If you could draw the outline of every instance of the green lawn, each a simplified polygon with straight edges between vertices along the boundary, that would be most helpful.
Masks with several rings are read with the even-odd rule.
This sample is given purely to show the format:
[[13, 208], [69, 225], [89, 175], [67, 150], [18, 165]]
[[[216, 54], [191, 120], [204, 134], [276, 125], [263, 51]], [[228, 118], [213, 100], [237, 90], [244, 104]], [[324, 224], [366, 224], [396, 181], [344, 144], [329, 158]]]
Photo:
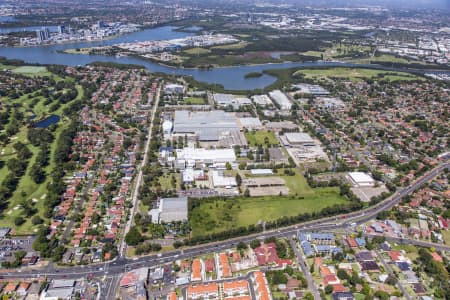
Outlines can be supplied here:
[[363, 63], [370, 63], [370, 61], [379, 61], [397, 63], [402, 63], [406, 64], [411, 63], [419, 63], [423, 64], [423, 62], [416, 60], [410, 60], [392, 55], [388, 54], [382, 54], [382, 55], [365, 58], [351, 60], [352, 62]]
[[[311, 188], [302, 174], [297, 170], [295, 176], [282, 176], [282, 177], [285, 181], [286, 186], [289, 188], [291, 194], [296, 195], [313, 194], [315, 190]], [[282, 174], [283, 170], [279, 170], [279, 173]]]
[[274, 145], [278, 145], [279, 141], [278, 140], [273, 132], [265, 131], [251, 131], [245, 133], [245, 136], [249, 145], [252, 146], [260, 145], [264, 145], [267, 140], [269, 144]]
[[[161, 185], [161, 189], [164, 190], [171, 190], [176, 188], [179, 189], [180, 187], [180, 183], [181, 179], [179, 174], [165, 174], [159, 178], [159, 181]], [[175, 187], [173, 187], [172, 182], [172, 178], [175, 177]]]
[[184, 53], [191, 55], [196, 55], [207, 54], [211, 52], [209, 49], [208, 49], [197, 47], [193, 48], [191, 48], [189, 49], [183, 50], [183, 54]]
[[184, 100], [185, 104], [192, 105], [201, 105], [206, 104], [206, 102], [204, 98], [198, 97], [189, 97]]
[[443, 239], [446, 245], [450, 245], [450, 230], [442, 230], [441, 233], [443, 237]]
[[251, 43], [244, 41], [243, 41], [236, 43], [232, 44], [220, 45], [212, 47], [212, 49], [223, 49], [227, 50], [240, 49], [244, 48]]
[[379, 70], [359, 68], [329, 68], [325, 69], [301, 69], [294, 73], [294, 76], [298, 76], [301, 74], [303, 74], [305, 78], [312, 79], [335, 78], [339, 78], [348, 79], [355, 82], [360, 81], [364, 79], [384, 79], [393, 81], [408, 80], [420, 80], [420, 78], [414, 75], [409, 74], [404, 72], [394, 72]]
[[247, 198], [243, 197], [232, 198], [225, 200], [216, 200], [212, 202], [206, 201], [191, 211], [189, 217], [193, 236], [201, 236], [207, 234], [213, 233], [258, 223], [262, 221], [270, 221], [278, 219], [284, 216], [294, 216], [304, 213], [318, 212], [324, 208], [337, 204], [344, 204], [348, 201], [339, 195], [339, 188], [319, 188], [313, 189], [308, 186], [305, 179], [301, 175], [297, 174], [296, 176], [283, 176], [287, 185], [291, 190], [292, 196], [286, 196], [282, 197], [278, 196], [256, 197]]
[[12, 72], [20, 74], [30, 75], [49, 76], [53, 74], [49, 72], [48, 71], [46, 67], [36, 66], [22, 66], [15, 68]]

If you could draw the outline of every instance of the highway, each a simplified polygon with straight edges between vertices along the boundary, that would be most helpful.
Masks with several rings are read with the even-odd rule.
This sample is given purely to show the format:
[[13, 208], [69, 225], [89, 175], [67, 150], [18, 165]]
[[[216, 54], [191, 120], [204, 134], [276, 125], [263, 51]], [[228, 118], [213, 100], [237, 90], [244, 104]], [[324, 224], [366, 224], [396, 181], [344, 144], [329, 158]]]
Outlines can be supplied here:
[[[84, 277], [90, 274], [96, 277], [118, 275], [135, 268], [146, 267], [152, 267], [172, 262], [178, 259], [186, 259], [206, 253], [224, 250], [234, 246], [241, 241], [247, 243], [255, 239], [263, 239], [270, 236], [285, 237], [292, 237], [300, 230], [310, 231], [315, 230], [332, 230], [351, 227], [352, 223], [360, 224], [364, 223], [373, 218], [380, 212], [389, 209], [398, 203], [405, 196], [411, 194], [425, 183], [432, 179], [446, 168], [449, 168], [450, 163], [442, 163], [415, 181], [408, 187], [397, 192], [387, 199], [381, 202], [376, 205], [360, 211], [346, 214], [344, 219], [343, 215], [320, 219], [291, 226], [222, 241], [213, 243], [199, 245], [188, 248], [136, 258], [126, 258], [122, 256], [106, 264], [61, 268], [54, 270], [43, 269], [37, 270], [18, 270], [14, 272], [0, 274], [0, 278], [36, 278], [40, 276], [46, 276], [50, 279], [57, 278], [77, 278]], [[450, 251], [450, 246], [446, 245], [432, 243], [416, 240], [387, 237], [387, 239], [398, 243], [407, 243], [427, 247], [435, 247], [436, 249]], [[108, 266], [107, 275], [105, 272]]]

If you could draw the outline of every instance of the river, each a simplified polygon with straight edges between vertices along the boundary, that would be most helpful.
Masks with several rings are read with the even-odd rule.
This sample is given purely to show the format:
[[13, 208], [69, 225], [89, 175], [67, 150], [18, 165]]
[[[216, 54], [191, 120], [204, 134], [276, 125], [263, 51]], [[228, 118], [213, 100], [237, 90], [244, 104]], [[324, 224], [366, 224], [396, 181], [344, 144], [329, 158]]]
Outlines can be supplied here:
[[[199, 81], [214, 84], [219, 84], [230, 90], [246, 90], [261, 89], [275, 82], [277, 78], [264, 74], [263, 76], [255, 78], [245, 78], [246, 74], [252, 72], [259, 72], [270, 69], [279, 69], [295, 67], [341, 66], [354, 67], [369, 67], [374, 68], [374, 65], [364, 64], [357, 64], [333, 62], [291, 62], [246, 66], [239, 66], [216, 68], [209, 70], [189, 69], [177, 68], [165, 66], [142, 59], [129, 57], [116, 57], [100, 55], [67, 54], [57, 52], [59, 51], [72, 48], [81, 48], [115, 44], [119, 43], [149, 40], [175, 39], [192, 35], [195, 33], [178, 32], [174, 30], [176, 28], [169, 26], [162, 26], [162, 27], [147, 29], [117, 37], [109, 40], [90, 42], [80, 42], [52, 45], [25, 47], [0, 47], [0, 55], [12, 59], [20, 59], [29, 63], [52, 64], [59, 64], [72, 66], [89, 64], [95, 61], [100, 61], [127, 64], [135, 64], [143, 66], [152, 72], [161, 72], [176, 75], [188, 75]], [[397, 69], [380, 67], [380, 69], [402, 71], [402, 69]]]

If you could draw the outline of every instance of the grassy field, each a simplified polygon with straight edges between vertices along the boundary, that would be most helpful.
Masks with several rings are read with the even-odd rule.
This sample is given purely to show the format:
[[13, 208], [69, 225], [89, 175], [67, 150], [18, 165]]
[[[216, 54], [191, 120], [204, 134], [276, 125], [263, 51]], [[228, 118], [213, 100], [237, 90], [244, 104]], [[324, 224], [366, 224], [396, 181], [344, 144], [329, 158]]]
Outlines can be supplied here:
[[330, 60], [338, 58], [358, 56], [359, 57], [363, 56], [364, 57], [368, 57], [372, 52], [372, 48], [367, 46], [356, 45], [334, 44], [334, 45], [319, 51], [311, 51], [301, 52], [300, 54], [308, 56], [312, 56], [321, 58], [324, 60]]
[[337, 204], [344, 204], [348, 201], [339, 195], [339, 188], [319, 188], [313, 189], [309, 187], [304, 177], [297, 171], [295, 176], [282, 176], [291, 192], [291, 196], [283, 196], [253, 197], [249, 198], [243, 197], [234, 198], [226, 200], [217, 200], [213, 202], [205, 202], [191, 211], [189, 219], [192, 229], [193, 236], [199, 236], [231, 229], [258, 223], [262, 221], [270, 221], [278, 219], [284, 216], [295, 216], [302, 213], [318, 212], [324, 208]]
[[193, 48], [191, 48], [189, 49], [183, 50], [183, 54], [184, 53], [191, 55], [198, 55], [207, 54], [211, 52], [209, 49], [208, 49], [197, 47]]
[[397, 63], [402, 63], [406, 64], [411, 63], [419, 63], [423, 64], [423, 62], [415, 60], [410, 60], [392, 55], [388, 54], [382, 54], [384, 55], [370, 57], [366, 58], [355, 59], [351, 60], [352, 62], [359, 63], [369, 63], [372, 61], [379, 61]]
[[45, 76], [49, 76], [53, 74], [49, 72], [48, 71], [46, 67], [34, 66], [21, 66], [16, 68], [15, 68], [11, 71], [14, 73], [28, 75]]
[[450, 231], [448, 230], [442, 230], [441, 232], [446, 245], [450, 245]]
[[[282, 176], [282, 177], [285, 181], [286, 186], [289, 188], [291, 196], [292, 195], [299, 195], [312, 194], [314, 193], [314, 189], [313, 189], [309, 186], [305, 177], [297, 170], [295, 176]], [[283, 171], [279, 171], [280, 175]]]
[[265, 141], [268, 140], [268, 143], [272, 145], [277, 145], [279, 144], [278, 140], [273, 132], [265, 131], [251, 131], [244, 134], [250, 146], [263, 145], [265, 145]]
[[201, 105], [206, 104], [206, 100], [204, 98], [198, 97], [189, 97], [184, 100], [185, 104], [192, 105]]
[[333, 188], [321, 188], [296, 196], [278, 197], [255, 197], [249, 198], [239, 197], [234, 199], [224, 200], [218, 200], [211, 203], [204, 203], [190, 212], [190, 221], [193, 236], [199, 236], [231, 229], [258, 223], [262, 221], [270, 221], [278, 219], [284, 216], [295, 216], [302, 213], [318, 212], [322, 209], [337, 204], [343, 204], [348, 201], [339, 195], [338, 189]]
[[418, 80], [420, 77], [403, 72], [394, 72], [379, 70], [359, 68], [329, 68], [325, 69], [301, 69], [294, 73], [294, 76], [298, 76], [302, 73], [305, 78], [313, 79], [336, 78], [348, 79], [355, 82], [360, 81], [364, 79], [384, 79], [392, 81], [409, 80]]
[[[159, 181], [163, 190], [168, 190], [177, 188], [178, 190], [180, 187], [180, 179], [181, 179], [179, 174], [165, 174], [159, 178]], [[175, 178], [175, 187], [172, 185], [173, 177]]]
[[228, 50], [241, 49], [246, 47], [249, 43], [245, 41], [240, 41], [242, 42], [231, 44], [221, 45], [212, 47], [212, 49], [223, 49]]

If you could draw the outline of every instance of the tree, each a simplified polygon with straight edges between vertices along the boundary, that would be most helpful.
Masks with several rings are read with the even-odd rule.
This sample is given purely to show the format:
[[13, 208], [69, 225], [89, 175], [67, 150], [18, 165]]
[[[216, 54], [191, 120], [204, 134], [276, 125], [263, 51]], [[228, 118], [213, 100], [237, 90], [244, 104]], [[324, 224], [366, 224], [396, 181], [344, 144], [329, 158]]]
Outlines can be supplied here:
[[173, 267], [174, 272], [179, 272], [181, 269], [181, 267], [177, 264], [175, 263]]
[[173, 245], [175, 249], [177, 249], [183, 246], [183, 242], [179, 241], [175, 241]]
[[311, 292], [307, 292], [303, 297], [304, 300], [314, 300], [314, 297]]
[[236, 179], [237, 186], [240, 187], [242, 183], [242, 179], [240, 175], [241, 174], [237, 174], [235, 179]]
[[232, 170], [232, 167], [230, 163], [228, 162], [226, 162], [225, 166], [227, 170]]
[[261, 244], [262, 243], [258, 240], [254, 240], [250, 242], [250, 246], [253, 250], [254, 249], [258, 248]]
[[18, 218], [17, 216], [14, 220], [14, 224], [17, 226], [19, 226], [23, 224], [24, 222], [25, 224], [25, 219], [19, 216]]
[[34, 225], [38, 225], [43, 223], [45, 221], [42, 218], [37, 215], [35, 215], [32, 219], [32, 224]]
[[327, 285], [326, 285], [324, 290], [326, 294], [331, 294], [333, 291], [333, 286], [329, 284]]
[[238, 166], [239, 170], [245, 170], [247, 166], [247, 163], [245, 162], [240, 162]]
[[8, 160], [7, 165], [8, 168], [15, 176], [20, 177], [22, 176], [26, 168], [26, 164], [27, 165], [25, 161], [20, 161], [16, 158], [12, 158]]
[[45, 181], [46, 177], [46, 175], [45, 171], [40, 164], [36, 163], [32, 165], [32, 166], [29, 173], [30, 176], [36, 184], [39, 184]]
[[247, 250], [248, 247], [247, 244], [241, 241], [241, 242], [238, 243], [236, 248], [237, 248], [238, 251], [243, 251]]
[[341, 280], [348, 280], [349, 278], [349, 276], [347, 272], [343, 269], [339, 269], [337, 272], [337, 277]]
[[385, 283], [393, 286], [397, 284], [397, 278], [394, 277], [389, 275], [387, 279], [386, 278]]
[[135, 246], [142, 242], [144, 239], [144, 238], [135, 225], [133, 228], [132, 226], [127, 234], [126, 233], [125, 239], [126, 243], [131, 246]]
[[390, 297], [388, 293], [384, 291], [378, 290], [377, 290], [374, 295], [378, 298], [382, 300], [386, 300], [390, 299]]

